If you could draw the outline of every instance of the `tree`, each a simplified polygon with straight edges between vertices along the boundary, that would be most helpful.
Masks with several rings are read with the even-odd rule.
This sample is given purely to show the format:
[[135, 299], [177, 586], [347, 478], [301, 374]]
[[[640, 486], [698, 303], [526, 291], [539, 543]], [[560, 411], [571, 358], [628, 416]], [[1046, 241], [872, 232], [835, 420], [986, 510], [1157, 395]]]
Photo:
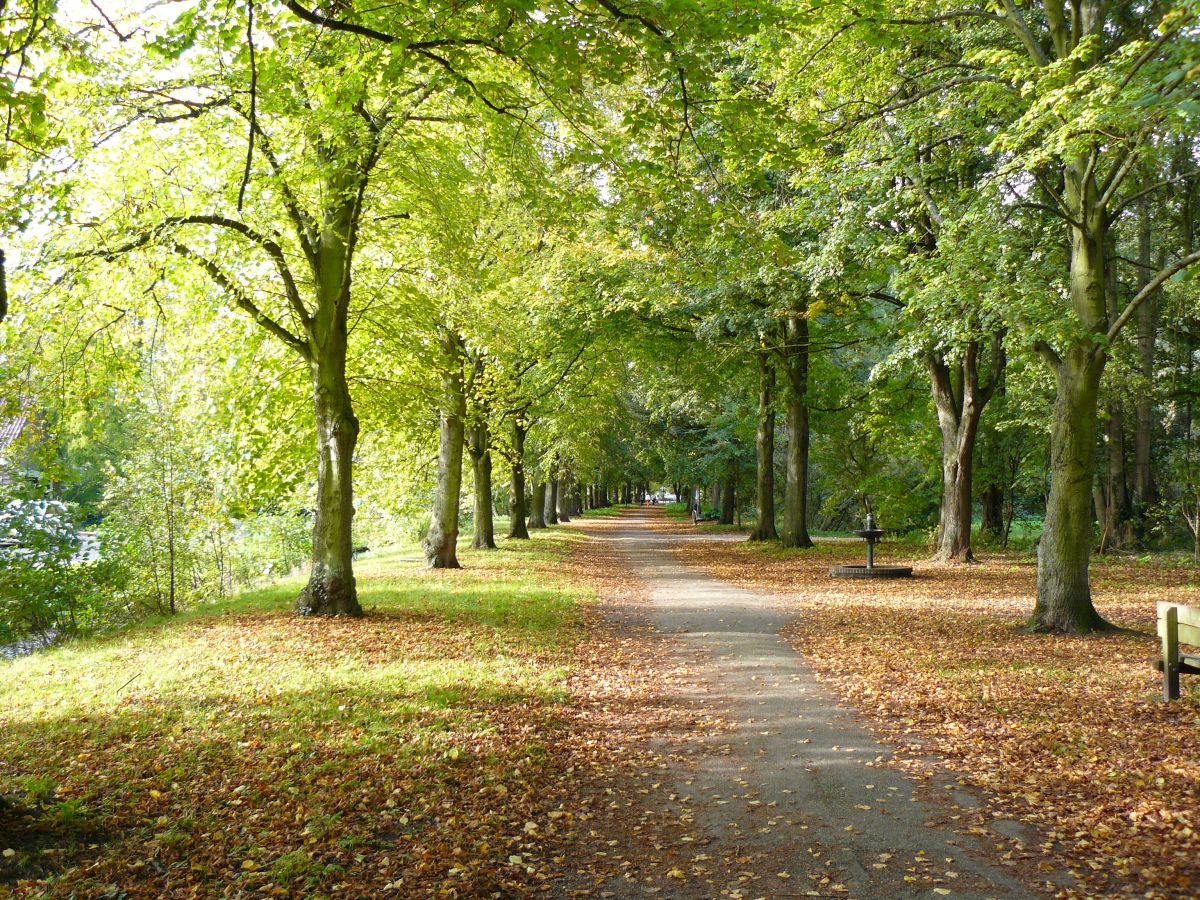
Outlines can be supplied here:
[[465, 354], [460, 335], [452, 328], [441, 327], [439, 341], [443, 355], [441, 370], [442, 399], [439, 408], [439, 430], [437, 478], [431, 524], [424, 542], [426, 561], [431, 568], [460, 568], [457, 556], [457, 541], [459, 529], [459, 509], [466, 416], [466, 395], [463, 370]]
[[773, 360], [765, 350], [759, 350], [757, 356], [759, 367], [759, 394], [756, 427], [756, 492], [755, 496], [756, 522], [750, 536], [751, 541], [765, 541], [778, 539], [775, 520], [774, 440], [775, 436], [775, 386], [776, 376]]
[[1015, 6], [1007, 6], [995, 19], [1025, 48], [1029, 64], [1005, 71], [1007, 78], [1037, 86], [1023, 115], [1000, 144], [1014, 151], [1045, 197], [1049, 210], [1063, 221], [1070, 248], [1066, 311], [1073, 323], [1057, 346], [1040, 339], [1035, 346], [1056, 379], [1056, 400], [1051, 429], [1051, 485], [1044, 531], [1039, 545], [1038, 596], [1031, 622], [1037, 629], [1076, 632], [1108, 627], [1092, 603], [1087, 569], [1091, 550], [1091, 491], [1095, 462], [1095, 437], [1100, 383], [1110, 347], [1144, 302], [1170, 277], [1200, 260], [1195, 253], [1176, 259], [1150, 277], [1121, 310], [1110, 309], [1107, 270], [1108, 233], [1131, 198], [1120, 193], [1151, 143], [1186, 104], [1195, 103], [1196, 88], [1187, 76], [1193, 62], [1195, 13], [1162, 6], [1149, 14], [1095, 0], [1081, 0], [1073, 16], [1064, 15], [1061, 3], [1047, 0], [1031, 22]]
[[[933, 97], [960, 110], [977, 110], [992, 118], [986, 152], [995, 156], [1006, 207], [1057, 217], [1068, 246], [1062, 304], [1054, 304], [1052, 291], [1009, 310], [1012, 324], [1037, 337], [1034, 346], [1054, 374], [1056, 399], [1051, 428], [1051, 487], [1039, 557], [1038, 598], [1031, 621], [1036, 629], [1075, 632], [1107, 627], [1092, 604], [1087, 572], [1092, 543], [1091, 513], [1100, 381], [1111, 346], [1147, 299], [1169, 278], [1200, 260], [1196, 254], [1182, 255], [1155, 272], [1120, 309], [1110, 309], [1107, 271], [1110, 234], [1137, 193], [1129, 192], [1129, 177], [1154, 159], [1153, 146], [1191, 116], [1195, 98], [1193, 71], [1195, 10], [1162, 4], [1145, 9], [1093, 0], [1080, 0], [1068, 10], [1060, 0], [1048, 0], [1022, 7], [1012, 3], [917, 13], [905, 2], [888, 3], [868, 16], [836, 8], [821, 11], [822, 34], [813, 35], [814, 57], [826, 59], [825, 83], [840, 88], [819, 101], [817, 114], [804, 117], [809, 143], [821, 147], [870, 122], [882, 130], [920, 122], [922, 104]], [[858, 49], [898, 63], [902, 80], [881, 99], [869, 95], [875, 84], [862, 76], [862, 55], [828, 50], [844, 38], [856, 40]], [[945, 56], [937, 38], [949, 35], [961, 38], [963, 53]], [[788, 84], [789, 96], [807, 99], [814, 88], [805, 82]], [[910, 180], [920, 188], [919, 171]]]
[[[0, 115], [3, 119], [3, 133], [0, 139], [0, 183], [5, 193], [0, 205], [0, 235], [6, 245], [10, 235], [26, 226], [34, 209], [52, 207], [61, 198], [58, 174], [47, 153], [63, 140], [47, 116], [47, 107], [61, 76], [68, 53], [82, 71], [90, 61], [87, 47], [58, 25], [56, 0], [0, 0]], [[0, 245], [0, 323], [9, 313], [8, 257]]]

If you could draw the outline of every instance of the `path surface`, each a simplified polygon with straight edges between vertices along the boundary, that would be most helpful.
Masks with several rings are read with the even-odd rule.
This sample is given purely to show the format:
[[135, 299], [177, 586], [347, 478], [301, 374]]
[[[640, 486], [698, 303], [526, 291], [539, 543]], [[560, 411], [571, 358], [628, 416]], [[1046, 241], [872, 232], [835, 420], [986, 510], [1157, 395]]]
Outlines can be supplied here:
[[[720, 581], [685, 563], [672, 548], [680, 537], [649, 526], [664, 519], [657, 511], [633, 515], [596, 539], [612, 541], [631, 568], [647, 585], [654, 628], [676, 636], [674, 653], [684, 655], [698, 677], [680, 702], [696, 702], [726, 720], [730, 729], [683, 747], [668, 748], [674, 759], [686, 759], [671, 771], [681, 814], [694, 816], [699, 858], [725, 861], [723, 894], [748, 897], [820, 896], [887, 897], [1023, 897], [1031, 895], [1004, 867], [987, 859], [995, 850], [932, 822], [948, 816], [915, 798], [913, 780], [878, 763], [890, 754], [815, 678], [812, 671], [779, 633], [790, 617], [767, 598]], [[674, 892], [681, 896], [711, 896], [711, 885], [698, 892], [682, 885]], [[617, 883], [611, 884], [612, 896], [640, 896]]]

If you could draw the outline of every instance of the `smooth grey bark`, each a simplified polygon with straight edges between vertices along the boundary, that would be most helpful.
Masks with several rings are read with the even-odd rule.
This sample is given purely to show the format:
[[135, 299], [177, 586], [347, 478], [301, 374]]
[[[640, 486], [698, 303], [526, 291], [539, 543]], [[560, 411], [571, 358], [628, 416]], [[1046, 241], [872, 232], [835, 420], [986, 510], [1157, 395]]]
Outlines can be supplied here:
[[456, 553], [458, 537], [466, 406], [462, 367], [463, 351], [459, 335], [448, 333], [442, 335], [441, 343], [446, 357], [441, 378], [442, 395], [440, 415], [437, 483], [430, 527], [424, 543], [426, 562], [432, 568], [460, 568]]
[[309, 364], [314, 392], [318, 466], [316, 508], [314, 515], [312, 561], [309, 580], [297, 600], [296, 609], [302, 614], [360, 616], [362, 611], [357, 599], [352, 563], [353, 479], [353, 456], [359, 432], [359, 423], [354, 414], [345, 371], [345, 330], [331, 337]]
[[788, 316], [783, 323], [783, 361], [790, 388], [786, 401], [788, 438], [782, 541], [784, 547], [802, 548], [814, 546], [807, 529], [808, 464], [810, 435], [809, 428], [809, 412], [807, 402], [809, 358], [809, 330], [807, 318], [800, 316]]
[[545, 516], [545, 510], [547, 502], [547, 483], [543, 480], [535, 480], [532, 488], [528, 527], [532, 529], [543, 529], [547, 527]]
[[[353, 456], [359, 432], [347, 378], [348, 312], [351, 287], [351, 263], [360, 208], [351, 189], [355, 181], [360, 197], [366, 177], [346, 183], [335, 179], [330, 186], [343, 199], [326, 210], [316, 241], [311, 263], [316, 295], [315, 312], [306, 319], [307, 357], [312, 385], [318, 461], [316, 510], [314, 517], [312, 561], [308, 583], [297, 598], [296, 609], [301, 614], [362, 616], [353, 571]], [[290, 297], [295, 290], [294, 283], [284, 284]]]
[[775, 483], [774, 460], [775, 422], [775, 397], [776, 374], [773, 362], [765, 350], [759, 350], [758, 357], [760, 380], [756, 438], [756, 507], [757, 521], [749, 539], [753, 541], [776, 540], [778, 536], [775, 520]]
[[953, 372], [944, 355], [938, 352], [929, 354], [926, 361], [942, 440], [942, 490], [937, 541], [934, 559], [942, 562], [957, 561], [968, 562], [974, 560], [971, 543], [974, 451], [983, 410], [993, 394], [1004, 370], [1005, 358], [1002, 335], [994, 334], [991, 343], [991, 370], [986, 382], [981, 384], [979, 378], [979, 346], [977, 341], [968, 342], [957, 372]]
[[492, 462], [490, 448], [490, 435], [487, 423], [483, 421], [466, 430], [467, 448], [472, 461], [474, 503], [473, 504], [473, 539], [472, 546], [476, 549], [496, 549], [494, 533], [492, 478]]
[[524, 445], [528, 429], [520, 415], [513, 417], [510, 427], [511, 434], [510, 483], [511, 492], [510, 511], [510, 525], [508, 537], [516, 539], [528, 539], [529, 535], [526, 522], [527, 512], [525, 495], [526, 485], [524, 458]]

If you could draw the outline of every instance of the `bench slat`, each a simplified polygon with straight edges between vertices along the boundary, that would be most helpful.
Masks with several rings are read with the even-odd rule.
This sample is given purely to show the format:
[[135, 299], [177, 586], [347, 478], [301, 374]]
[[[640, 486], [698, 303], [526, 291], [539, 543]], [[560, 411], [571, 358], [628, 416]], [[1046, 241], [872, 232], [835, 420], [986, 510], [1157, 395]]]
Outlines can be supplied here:
[[[1181, 655], [1179, 663], [1179, 671], [1183, 674], [1200, 674], [1200, 656], [1188, 655]], [[1154, 662], [1154, 668], [1161, 673], [1164, 669], [1164, 663], [1162, 659], [1156, 659]]]
[[1200, 608], [1190, 607], [1171, 602], [1159, 601], [1157, 605], [1158, 623], [1158, 633], [1161, 638], [1166, 636], [1167, 621], [1166, 610], [1173, 607], [1176, 611], [1178, 626], [1178, 642], [1193, 646], [1200, 646]]

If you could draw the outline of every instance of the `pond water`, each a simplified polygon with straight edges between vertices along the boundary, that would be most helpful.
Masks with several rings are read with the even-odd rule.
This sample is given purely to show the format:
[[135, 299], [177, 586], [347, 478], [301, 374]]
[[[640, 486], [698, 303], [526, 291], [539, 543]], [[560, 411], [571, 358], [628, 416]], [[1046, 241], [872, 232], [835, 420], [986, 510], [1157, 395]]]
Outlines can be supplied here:
[[5, 644], [0, 644], [0, 660], [10, 660], [33, 653], [50, 646], [56, 641], [59, 636], [58, 631], [52, 630], [47, 632], [33, 635], [20, 640]]

